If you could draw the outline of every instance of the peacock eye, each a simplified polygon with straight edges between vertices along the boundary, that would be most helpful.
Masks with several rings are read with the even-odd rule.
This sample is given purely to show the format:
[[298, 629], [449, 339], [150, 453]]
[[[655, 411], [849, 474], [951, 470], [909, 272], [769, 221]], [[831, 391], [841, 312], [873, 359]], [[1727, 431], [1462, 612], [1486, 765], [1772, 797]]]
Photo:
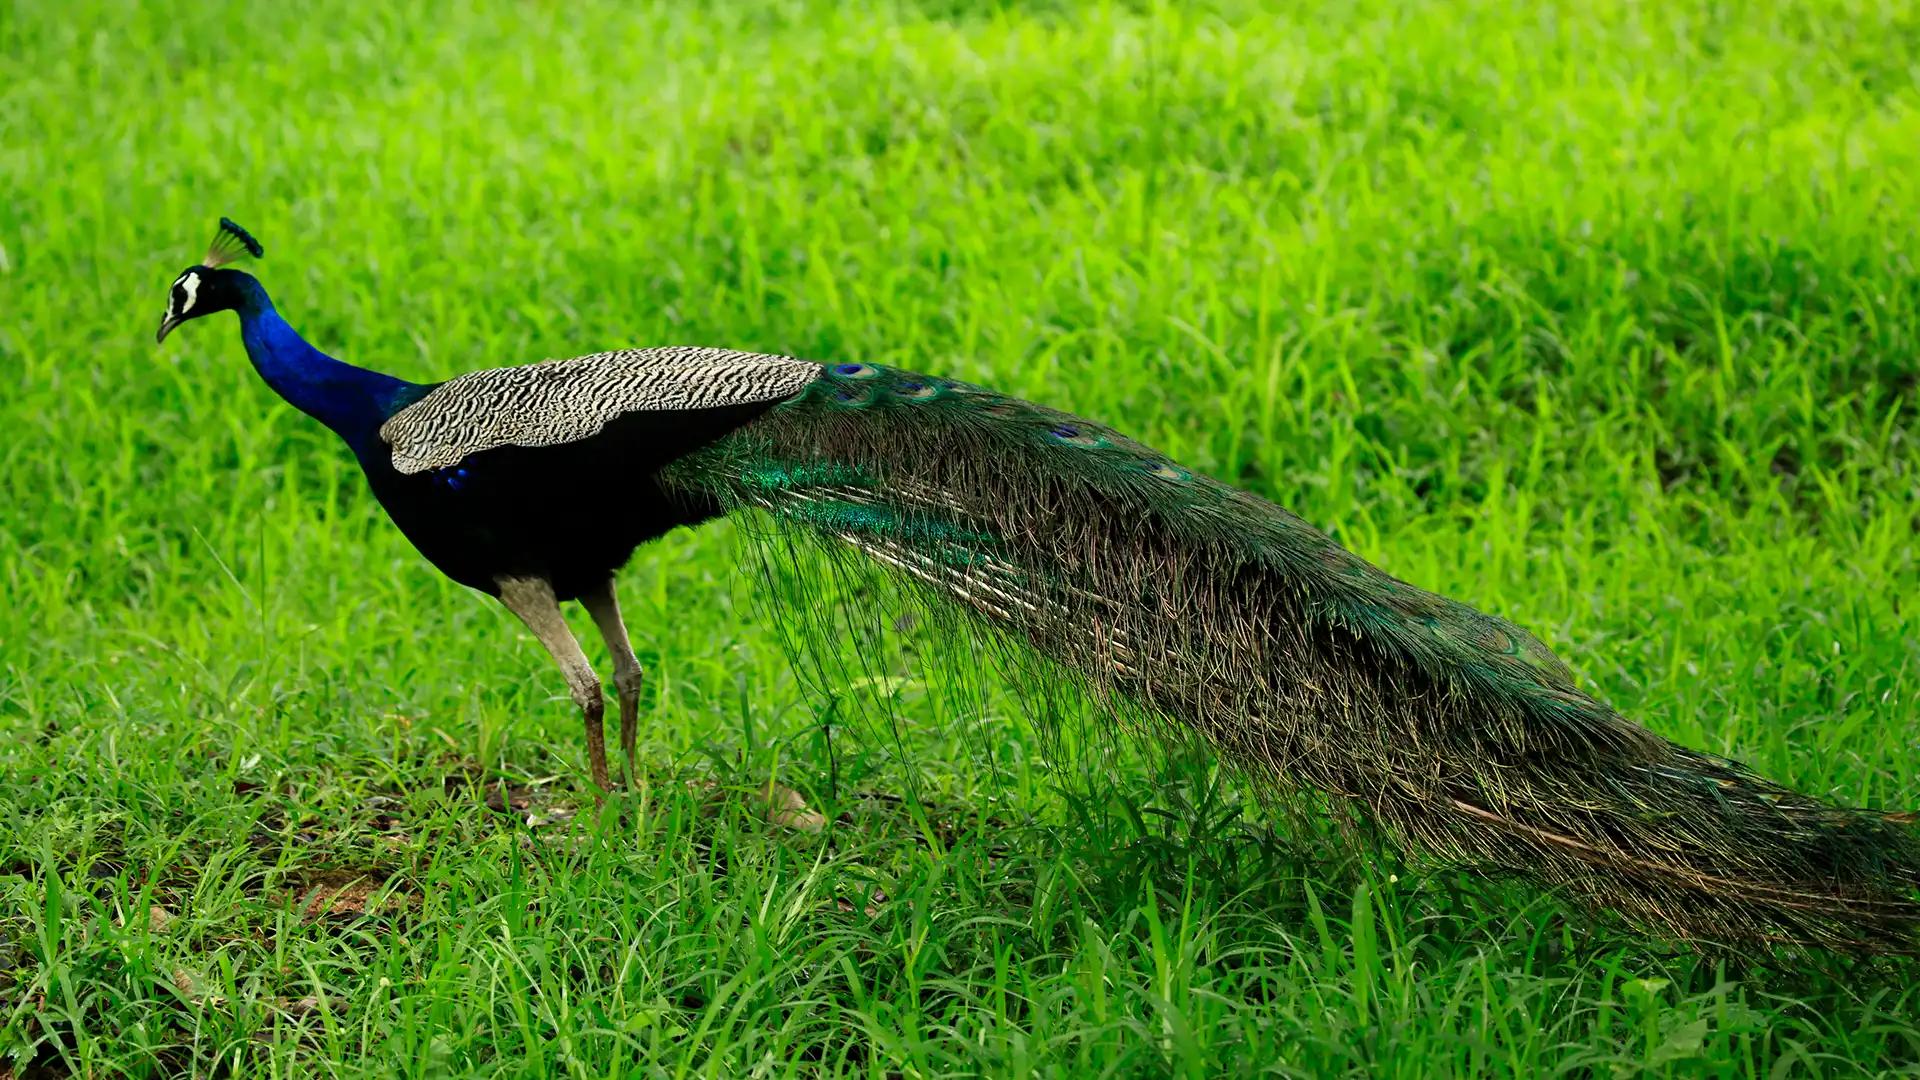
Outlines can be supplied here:
[[1057, 441], [1069, 445], [1086, 448], [1093, 448], [1104, 446], [1107, 440], [1100, 433], [1069, 424], [1061, 424], [1051, 429], [1048, 434]]

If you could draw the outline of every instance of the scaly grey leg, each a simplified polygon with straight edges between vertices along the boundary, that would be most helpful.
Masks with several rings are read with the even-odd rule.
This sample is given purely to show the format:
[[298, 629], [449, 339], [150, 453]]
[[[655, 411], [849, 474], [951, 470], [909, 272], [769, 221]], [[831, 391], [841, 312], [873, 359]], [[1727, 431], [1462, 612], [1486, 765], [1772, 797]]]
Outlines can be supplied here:
[[612, 657], [615, 685], [620, 715], [620, 743], [626, 762], [626, 784], [631, 789], [638, 786], [637, 756], [636, 752], [639, 696], [644, 677], [642, 668], [632, 649], [619, 609], [614, 583], [610, 577], [606, 582], [583, 595], [581, 601], [591, 615]]
[[[642, 668], [634, 654], [619, 610], [613, 582], [610, 578], [606, 583], [585, 593], [580, 599], [592, 616], [612, 656], [621, 718], [621, 743], [626, 759], [626, 774], [629, 787], [637, 787], [638, 775], [636, 755], [639, 694], [643, 680]], [[770, 780], [759, 793], [767, 820], [778, 825], [808, 831], [817, 831], [825, 826], [825, 818], [809, 808], [798, 792]]]
[[501, 602], [524, 622], [558, 663], [567, 681], [572, 698], [582, 711], [593, 781], [602, 793], [609, 788], [603, 729], [604, 699], [601, 683], [566, 623], [550, 582], [538, 577], [502, 577], [497, 580]]

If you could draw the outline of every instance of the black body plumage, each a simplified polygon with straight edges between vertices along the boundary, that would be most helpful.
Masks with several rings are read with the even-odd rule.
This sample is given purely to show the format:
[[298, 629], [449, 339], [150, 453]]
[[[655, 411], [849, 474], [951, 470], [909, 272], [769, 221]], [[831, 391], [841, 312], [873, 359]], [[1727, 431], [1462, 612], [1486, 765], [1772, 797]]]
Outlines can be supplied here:
[[[1200, 739], [1264, 793], [1316, 792], [1414, 850], [1439, 859], [1529, 877], [1655, 930], [1696, 939], [1912, 952], [1920, 942], [1920, 839], [1906, 817], [1831, 806], [1654, 735], [1582, 690], [1542, 643], [1515, 626], [1381, 573], [1284, 508], [1200, 476], [1099, 424], [946, 379], [855, 363], [825, 365], [717, 349], [632, 350], [467, 375], [431, 387], [408, 384], [323, 357], [284, 326], [251, 277], [198, 266], [176, 280], [163, 330], [211, 310], [238, 309], [250, 357], [275, 389], [347, 439], [383, 506], [424, 555], [452, 579], [501, 597], [555, 653], [585, 714], [596, 781], [605, 782], [598, 685], [552, 605], [580, 596], [615, 649], [630, 770], [638, 675], [607, 581], [637, 546], [673, 528], [738, 510], [758, 520], [771, 561], [810, 551], [866, 559], [902, 592], [952, 616], [947, 626], [1025, 656], [1038, 680], [1079, 685], [1099, 709], [1135, 728]], [[801, 611], [780, 613], [800, 627], [832, 632]]]
[[667, 348], [622, 351], [467, 374], [410, 396], [379, 426], [386, 453], [364, 463], [372, 488], [394, 520], [429, 560], [455, 581], [494, 594], [502, 577], [540, 577], [551, 581], [560, 600], [578, 598], [624, 564], [635, 547], [679, 525], [693, 525], [721, 512], [712, 496], [696, 491], [667, 491], [656, 480], [661, 469], [730, 433], [817, 377], [819, 366], [789, 359], [716, 349]]
[[550, 581], [559, 600], [577, 599], [627, 562], [636, 547], [678, 526], [699, 524], [723, 511], [714, 497], [691, 491], [668, 491], [657, 481], [659, 471], [672, 461], [709, 444], [767, 410], [765, 402], [656, 414], [634, 413], [615, 418], [587, 439], [544, 446], [501, 445], [479, 450], [441, 468], [403, 474], [386, 457], [362, 462], [371, 488], [400, 529], [433, 565], [456, 582], [496, 595], [502, 577], [541, 577]]

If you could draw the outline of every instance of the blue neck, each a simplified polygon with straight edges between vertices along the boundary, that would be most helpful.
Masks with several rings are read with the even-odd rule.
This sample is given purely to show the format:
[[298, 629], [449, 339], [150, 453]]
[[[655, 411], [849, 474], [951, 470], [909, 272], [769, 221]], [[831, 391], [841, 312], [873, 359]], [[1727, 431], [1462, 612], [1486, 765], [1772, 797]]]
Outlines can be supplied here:
[[242, 296], [235, 309], [240, 318], [243, 341], [253, 365], [267, 384], [288, 402], [338, 433], [362, 459], [379, 451], [378, 427], [416, 386], [388, 375], [350, 365], [324, 354], [307, 342], [279, 315], [265, 291], [257, 281], [246, 275], [240, 285]]

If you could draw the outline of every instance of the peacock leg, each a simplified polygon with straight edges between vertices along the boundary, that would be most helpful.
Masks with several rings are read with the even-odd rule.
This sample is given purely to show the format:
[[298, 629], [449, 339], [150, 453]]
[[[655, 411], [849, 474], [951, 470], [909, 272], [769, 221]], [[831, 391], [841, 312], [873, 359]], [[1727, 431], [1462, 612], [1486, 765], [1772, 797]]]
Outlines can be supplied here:
[[586, 734], [593, 782], [602, 793], [609, 785], [603, 731], [604, 697], [601, 683], [566, 623], [550, 582], [540, 577], [502, 577], [497, 580], [501, 602], [525, 623], [558, 663], [567, 681], [572, 698], [582, 711]]
[[[642, 668], [632, 649], [619, 609], [613, 581], [609, 581], [581, 595], [581, 602], [588, 609], [612, 656], [615, 672], [614, 679], [621, 717], [621, 744], [626, 760], [626, 777], [630, 789], [638, 784], [636, 752], [639, 695], [643, 680]], [[808, 807], [803, 797], [791, 788], [771, 780], [757, 793], [766, 819], [774, 824], [806, 831], [817, 831], [825, 826], [824, 817]]]
[[614, 668], [614, 680], [620, 715], [620, 742], [625, 760], [625, 781], [630, 790], [639, 786], [636, 751], [639, 696], [644, 677], [643, 669], [633, 651], [619, 608], [613, 580], [609, 578], [606, 582], [583, 595], [581, 601], [591, 615], [612, 657]]

